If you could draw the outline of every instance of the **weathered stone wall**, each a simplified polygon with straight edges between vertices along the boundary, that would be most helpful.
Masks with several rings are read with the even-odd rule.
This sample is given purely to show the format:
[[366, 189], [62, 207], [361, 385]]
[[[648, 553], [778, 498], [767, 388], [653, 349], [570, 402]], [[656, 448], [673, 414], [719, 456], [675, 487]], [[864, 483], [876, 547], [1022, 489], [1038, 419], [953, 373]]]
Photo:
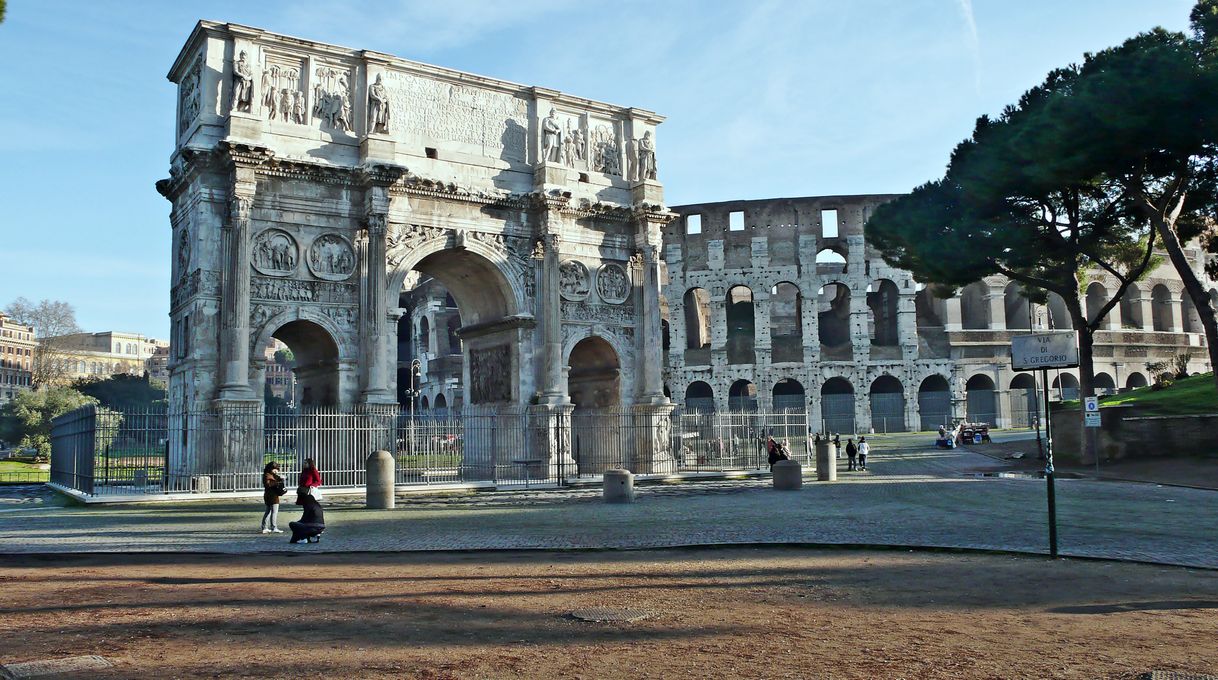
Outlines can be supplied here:
[[[1204, 443], [1213, 441], [1213, 434], [1218, 428], [1218, 414], [1200, 415], [1154, 416], [1139, 415], [1135, 407], [1110, 407], [1101, 409], [1101, 427], [1097, 429], [1097, 452], [1102, 460], [1196, 455], [1209, 452]], [[1054, 410], [1052, 425], [1055, 458], [1092, 464], [1093, 460], [1082, 460], [1082, 439], [1086, 434], [1080, 410]]]

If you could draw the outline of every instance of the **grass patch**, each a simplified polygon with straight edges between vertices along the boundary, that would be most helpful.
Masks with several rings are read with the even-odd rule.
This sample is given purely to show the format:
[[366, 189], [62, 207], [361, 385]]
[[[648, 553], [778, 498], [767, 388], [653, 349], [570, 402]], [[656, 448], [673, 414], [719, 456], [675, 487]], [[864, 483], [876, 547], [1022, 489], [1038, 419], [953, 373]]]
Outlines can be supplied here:
[[49, 481], [49, 470], [39, 469], [36, 464], [7, 460], [0, 460], [0, 483], [33, 483]]
[[1141, 388], [1120, 394], [1104, 397], [1100, 401], [1102, 406], [1133, 406], [1146, 415], [1177, 415], [1218, 413], [1218, 390], [1215, 386], [1213, 372], [1176, 380], [1170, 387], [1153, 391], [1151, 387]]

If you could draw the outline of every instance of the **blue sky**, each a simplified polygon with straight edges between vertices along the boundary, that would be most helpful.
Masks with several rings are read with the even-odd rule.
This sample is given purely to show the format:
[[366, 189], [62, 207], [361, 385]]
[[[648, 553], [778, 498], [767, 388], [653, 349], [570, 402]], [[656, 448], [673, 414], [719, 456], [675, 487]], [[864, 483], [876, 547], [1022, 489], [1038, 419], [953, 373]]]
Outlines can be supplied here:
[[0, 91], [5, 93], [0, 124], [0, 307], [19, 296], [68, 300], [87, 331], [121, 330], [168, 337], [169, 204], [154, 191], [154, 181], [165, 176], [173, 142], [174, 88], [164, 76], [198, 18], [241, 23], [315, 40], [391, 53], [398, 56], [655, 111], [669, 117], [656, 136], [660, 175], [670, 204], [784, 196], [902, 192], [941, 174], [952, 147], [970, 132], [977, 115], [998, 111], [1054, 69], [1156, 25], [1184, 30], [1192, 0], [795, 0], [784, 2], [663, 0], [598, 2], [549, 0], [253, 2], [198, 2], [9, 0], [7, 21], [0, 27]]

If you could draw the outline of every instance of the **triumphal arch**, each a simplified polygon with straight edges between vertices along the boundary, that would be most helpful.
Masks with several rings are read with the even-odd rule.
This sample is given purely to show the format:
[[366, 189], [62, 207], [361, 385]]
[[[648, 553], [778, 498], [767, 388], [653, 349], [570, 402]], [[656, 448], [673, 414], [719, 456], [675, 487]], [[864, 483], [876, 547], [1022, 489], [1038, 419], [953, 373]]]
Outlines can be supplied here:
[[[661, 229], [674, 215], [664, 208], [654, 144], [660, 115], [401, 59], [386, 54], [316, 43], [244, 26], [203, 21], [197, 25], [167, 76], [178, 86], [175, 146], [169, 176], [156, 187], [173, 204], [171, 409], [225, 414], [262, 408], [263, 348], [273, 336], [293, 350], [299, 407], [365, 413], [396, 405], [398, 295], [412, 271], [441, 281], [458, 303], [467, 408], [527, 410], [539, 423], [577, 408], [620, 408], [668, 432], [661, 372]], [[181, 475], [203, 467], [228, 471], [260, 464], [260, 434], [231, 434], [209, 453], [186, 426], [170, 433], [170, 465]], [[640, 437], [632, 460], [642, 470], [667, 456], [668, 436]], [[549, 434], [545, 458], [563, 455]], [[519, 451], [491, 451], [487, 455], [520, 456]]]

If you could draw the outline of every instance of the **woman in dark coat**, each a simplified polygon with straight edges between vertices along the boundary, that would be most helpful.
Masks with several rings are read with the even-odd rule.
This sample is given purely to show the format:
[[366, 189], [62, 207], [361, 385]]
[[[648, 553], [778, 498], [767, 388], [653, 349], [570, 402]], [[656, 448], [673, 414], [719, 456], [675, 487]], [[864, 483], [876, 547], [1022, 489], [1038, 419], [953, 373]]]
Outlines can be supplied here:
[[309, 487], [301, 486], [297, 492], [296, 504], [302, 506], [303, 512], [301, 520], [290, 522], [289, 526], [292, 532], [291, 544], [299, 543], [302, 539], [309, 543], [320, 542], [320, 535], [325, 531], [324, 514], [320, 504], [312, 495]]
[[266, 465], [263, 476], [265, 512], [262, 519], [261, 528], [261, 533], [283, 533], [278, 527], [278, 516], [280, 497], [286, 493], [284, 481], [279, 472], [278, 464], [273, 461]]

